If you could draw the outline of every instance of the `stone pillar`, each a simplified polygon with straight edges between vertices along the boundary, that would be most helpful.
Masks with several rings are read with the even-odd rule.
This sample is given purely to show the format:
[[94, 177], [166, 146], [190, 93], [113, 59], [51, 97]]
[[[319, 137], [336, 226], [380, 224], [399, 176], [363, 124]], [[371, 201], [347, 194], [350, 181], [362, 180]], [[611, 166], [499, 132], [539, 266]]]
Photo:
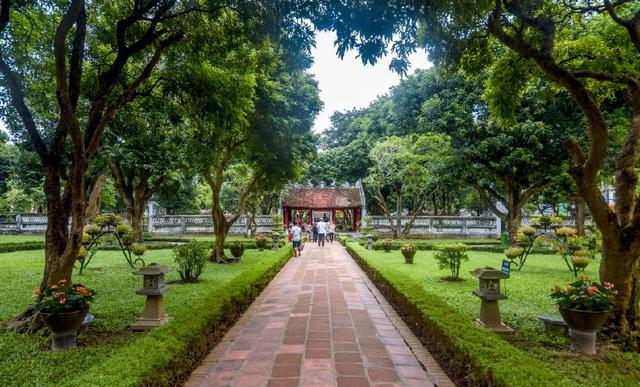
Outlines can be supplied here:
[[148, 204], [148, 233], [151, 234], [154, 232], [153, 220], [154, 210], [154, 205], [152, 201], [149, 201]]
[[496, 238], [501, 238], [501, 230], [502, 226], [501, 224], [502, 222], [500, 217], [496, 215]]

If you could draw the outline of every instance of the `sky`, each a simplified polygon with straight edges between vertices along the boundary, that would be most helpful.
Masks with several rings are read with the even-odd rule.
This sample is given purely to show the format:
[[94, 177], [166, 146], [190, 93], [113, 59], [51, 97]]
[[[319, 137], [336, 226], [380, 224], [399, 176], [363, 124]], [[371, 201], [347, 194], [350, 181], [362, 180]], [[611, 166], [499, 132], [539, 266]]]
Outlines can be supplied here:
[[[316, 46], [312, 53], [315, 61], [310, 71], [319, 83], [320, 97], [324, 104], [324, 108], [317, 118], [314, 125], [314, 132], [320, 132], [330, 127], [330, 116], [336, 111], [344, 111], [368, 106], [378, 96], [386, 94], [390, 88], [400, 82], [400, 76], [391, 71], [388, 67], [392, 58], [389, 56], [381, 58], [374, 66], [362, 64], [355, 51], [348, 52], [342, 60], [338, 57], [334, 46], [335, 32], [319, 32], [316, 36]], [[412, 73], [417, 69], [425, 69], [431, 66], [424, 51], [415, 52], [410, 58], [411, 67], [408, 73]]]

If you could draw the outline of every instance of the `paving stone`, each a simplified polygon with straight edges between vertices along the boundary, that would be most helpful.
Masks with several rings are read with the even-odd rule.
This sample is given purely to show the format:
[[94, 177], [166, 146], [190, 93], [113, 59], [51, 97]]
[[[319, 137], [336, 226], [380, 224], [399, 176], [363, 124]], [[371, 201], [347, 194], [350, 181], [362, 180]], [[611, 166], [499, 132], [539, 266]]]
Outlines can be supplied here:
[[[455, 387], [438, 365], [339, 244], [328, 245], [323, 248], [308, 244], [300, 259], [292, 259], [193, 373], [185, 385], [189, 387], [406, 387]], [[420, 365], [426, 365], [427, 372]]]

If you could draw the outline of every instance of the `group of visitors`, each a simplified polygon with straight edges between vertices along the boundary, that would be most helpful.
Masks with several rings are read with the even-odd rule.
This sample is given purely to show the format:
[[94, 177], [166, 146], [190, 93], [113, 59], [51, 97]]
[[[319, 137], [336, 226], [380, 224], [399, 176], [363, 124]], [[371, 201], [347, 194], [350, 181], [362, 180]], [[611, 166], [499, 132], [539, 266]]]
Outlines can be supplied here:
[[316, 243], [323, 248], [326, 240], [327, 240], [332, 244], [335, 238], [335, 224], [326, 218], [316, 218], [313, 223], [309, 222], [302, 224], [299, 221], [294, 224], [290, 224], [288, 228], [288, 240], [292, 243], [294, 250], [294, 256], [299, 256], [303, 248], [302, 239], [303, 230], [306, 231], [307, 239], [307, 243], [311, 242]]

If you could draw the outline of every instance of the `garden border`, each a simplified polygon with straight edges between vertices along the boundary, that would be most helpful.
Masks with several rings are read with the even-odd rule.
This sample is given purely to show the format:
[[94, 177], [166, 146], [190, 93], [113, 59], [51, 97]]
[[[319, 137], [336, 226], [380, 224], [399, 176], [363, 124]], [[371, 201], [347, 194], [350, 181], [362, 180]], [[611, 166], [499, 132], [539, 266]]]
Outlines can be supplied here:
[[567, 380], [557, 373], [549, 370], [546, 364], [527, 355], [525, 351], [514, 347], [495, 334], [485, 332], [474, 326], [473, 322], [458, 313], [438, 297], [427, 292], [413, 280], [399, 273], [382, 273], [356, 252], [356, 248], [366, 250], [355, 241], [346, 240], [344, 244], [347, 251], [358, 264], [421, 341], [431, 352], [452, 379], [461, 385], [476, 387], [554, 387], [566, 385]]
[[193, 308], [193, 313], [187, 318], [179, 320], [179, 326], [175, 320], [150, 332], [119, 349], [109, 358], [87, 370], [84, 374], [63, 384], [68, 386], [89, 385], [96, 387], [153, 386], [181, 386], [193, 371], [233, 325], [294, 254], [291, 247], [287, 247], [280, 258], [271, 266], [257, 265], [248, 271], [236, 277], [219, 290], [200, 301], [200, 305]]

